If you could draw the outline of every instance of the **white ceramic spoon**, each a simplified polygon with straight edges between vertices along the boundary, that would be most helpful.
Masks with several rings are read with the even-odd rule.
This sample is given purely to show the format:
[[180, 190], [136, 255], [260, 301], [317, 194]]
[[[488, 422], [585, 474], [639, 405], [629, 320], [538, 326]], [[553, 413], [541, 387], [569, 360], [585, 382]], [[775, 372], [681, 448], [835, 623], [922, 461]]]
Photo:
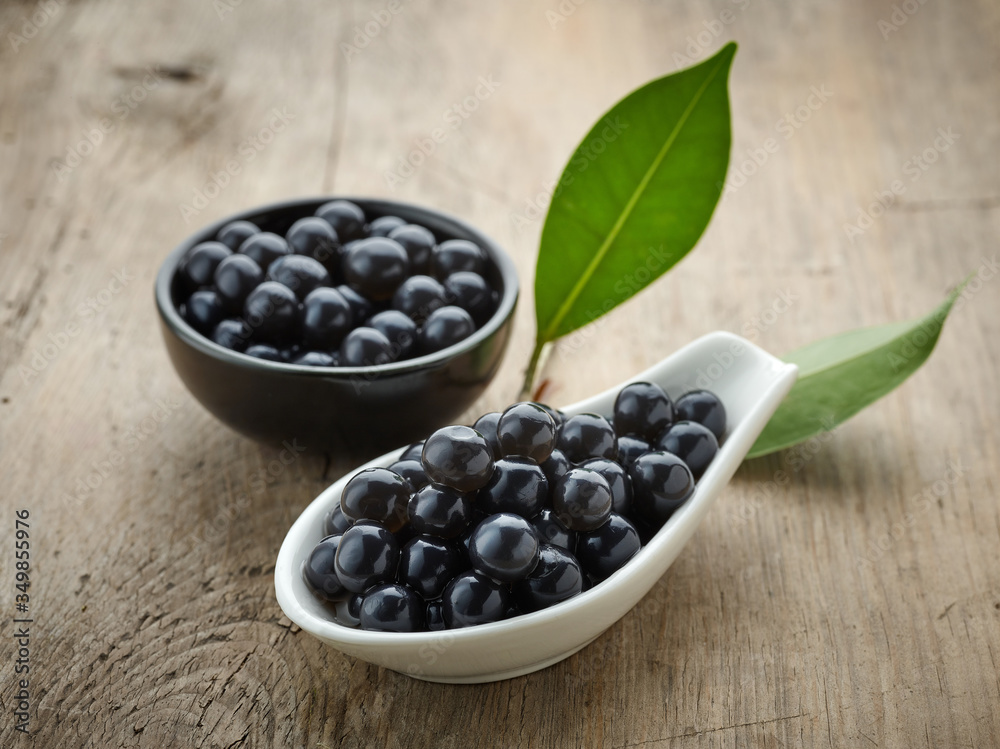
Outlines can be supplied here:
[[[638, 554], [610, 578], [586, 592], [553, 607], [500, 622], [443, 632], [385, 633], [348, 628], [331, 621], [330, 613], [307, 587], [300, 572], [311, 549], [324, 535], [324, 515], [339, 498], [351, 472], [330, 486], [307, 507], [288, 532], [275, 563], [276, 598], [286, 615], [305, 631], [349, 655], [424, 680], [454, 683], [479, 683], [514, 677], [548, 667], [585, 647], [631, 609], [650, 590], [681, 551], [796, 379], [797, 367], [781, 361], [736, 335], [718, 331], [696, 340], [648, 370], [596, 396], [562, 409], [567, 415], [590, 412], [611, 416], [616, 393], [629, 381], [658, 382], [673, 399], [690, 389], [705, 388], [715, 392], [727, 408], [728, 429], [719, 452], [688, 500]], [[403, 448], [386, 454], [358, 469], [392, 464]]]

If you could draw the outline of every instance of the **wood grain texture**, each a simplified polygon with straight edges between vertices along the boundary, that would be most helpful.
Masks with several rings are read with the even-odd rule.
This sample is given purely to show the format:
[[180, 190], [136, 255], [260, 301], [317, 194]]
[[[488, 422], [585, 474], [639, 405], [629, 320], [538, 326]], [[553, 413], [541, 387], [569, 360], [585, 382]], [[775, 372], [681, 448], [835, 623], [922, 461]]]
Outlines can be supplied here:
[[[996, 154], [1000, 138], [1000, 12], [989, 1], [923, 4], [900, 25], [890, 2], [507, 2], [481, 7], [459, 2], [410, 1], [348, 61], [341, 50], [385, 3], [215, 3], [93, 2], [58, 3], [25, 43], [14, 43], [40, 5], [5, 2], [0, 14], [0, 617], [13, 615], [13, 510], [28, 507], [32, 524], [32, 736], [14, 733], [11, 624], [0, 639], [0, 744], [4, 747], [645, 747], [994, 747], [1000, 744], [1000, 510], [998, 506], [1000, 281], [982, 281], [956, 309], [931, 360], [911, 381], [819, 442], [745, 465], [691, 543], [649, 596], [594, 644], [561, 664], [524, 678], [475, 687], [430, 685], [351, 660], [296, 630], [277, 608], [272, 588], [274, 559], [286, 529], [312, 497], [351, 466], [341, 458], [306, 454], [278, 472], [275, 451], [248, 442], [221, 426], [188, 396], [165, 357], [151, 295], [154, 274], [167, 251], [197, 226], [261, 202], [329, 192], [394, 196], [460, 214], [500, 240], [514, 255], [526, 288], [508, 360], [474, 412], [498, 408], [515, 395], [532, 340], [530, 277], [542, 223], [530, 218], [577, 142], [600, 113], [634, 86], [682, 66], [676, 55], [705, 56], [731, 37], [740, 43], [731, 81], [735, 134], [731, 174], [754, 172], [725, 196], [698, 250], [655, 286], [554, 350], [547, 399], [565, 404], [615, 383], [708, 330], [742, 331], [776, 354], [846, 328], [923, 315], [965, 274], [996, 262], [1000, 191]], [[384, 175], [444, 121], [446, 110], [474, 94], [481, 75], [499, 84], [413, 174], [391, 189]], [[187, 225], [179, 211], [231, 159], [241, 172]], [[61, 180], [53, 169], [103, 118], [114, 126]], [[903, 188], [858, 237], [844, 229], [896, 179]], [[269, 125], [274, 107], [286, 111], [287, 125], [259, 150], [247, 139]], [[958, 136], [914, 171], [913, 157], [933, 149], [941, 128]]]

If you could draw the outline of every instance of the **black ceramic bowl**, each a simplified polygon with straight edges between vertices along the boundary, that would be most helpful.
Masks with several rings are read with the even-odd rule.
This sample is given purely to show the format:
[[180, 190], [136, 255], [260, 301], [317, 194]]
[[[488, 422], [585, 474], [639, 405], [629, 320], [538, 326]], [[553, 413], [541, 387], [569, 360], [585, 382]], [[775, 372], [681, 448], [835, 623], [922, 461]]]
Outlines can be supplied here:
[[231, 428], [255, 440], [275, 444], [293, 440], [310, 450], [344, 452], [354, 456], [372, 455], [420, 439], [438, 427], [452, 422], [478, 398], [498, 369], [507, 345], [518, 292], [517, 272], [510, 258], [494, 241], [462, 221], [424, 207], [378, 199], [346, 198], [361, 206], [369, 220], [387, 214], [428, 227], [440, 241], [452, 238], [468, 239], [483, 247], [489, 257], [488, 279], [500, 296], [495, 314], [469, 338], [436, 353], [395, 363], [369, 367], [313, 367], [260, 360], [217, 345], [191, 328], [179, 315], [176, 270], [183, 255], [194, 245], [214, 238], [221, 226], [238, 218], [252, 221], [265, 230], [283, 234], [297, 218], [312, 215], [319, 206], [335, 197], [289, 201], [261, 207], [228, 217], [190, 236], [169, 255], [156, 276], [155, 295], [168, 354], [182, 381], [200, 403]]

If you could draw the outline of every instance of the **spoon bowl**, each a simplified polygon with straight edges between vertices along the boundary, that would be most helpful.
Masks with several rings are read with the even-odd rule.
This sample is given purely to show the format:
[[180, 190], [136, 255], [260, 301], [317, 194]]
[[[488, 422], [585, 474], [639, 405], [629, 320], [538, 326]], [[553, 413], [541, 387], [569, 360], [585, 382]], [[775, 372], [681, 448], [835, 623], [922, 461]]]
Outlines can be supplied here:
[[[314, 545], [324, 537], [324, 515], [339, 498], [353, 471], [330, 486], [307, 507], [289, 531], [281, 547], [275, 569], [276, 597], [286, 615], [305, 631], [348, 655], [424, 680], [451, 683], [480, 683], [515, 677], [547, 667], [582, 649], [629, 611], [649, 591], [676, 558], [796, 380], [798, 367], [784, 363], [746, 340], [726, 332], [714, 332], [692, 342], [653, 367], [600, 394], [562, 409], [568, 415], [591, 412], [611, 416], [617, 392], [629, 382], [647, 381], [659, 384], [673, 399], [692, 389], [710, 389], [720, 397], [727, 411], [728, 425], [720, 450], [686, 502], [624, 567], [590, 590], [550, 608], [489, 624], [440, 632], [386, 633], [347, 628], [333, 621], [327, 607], [307, 587], [300, 570]], [[357, 469], [391, 465], [403, 451], [401, 447]]]

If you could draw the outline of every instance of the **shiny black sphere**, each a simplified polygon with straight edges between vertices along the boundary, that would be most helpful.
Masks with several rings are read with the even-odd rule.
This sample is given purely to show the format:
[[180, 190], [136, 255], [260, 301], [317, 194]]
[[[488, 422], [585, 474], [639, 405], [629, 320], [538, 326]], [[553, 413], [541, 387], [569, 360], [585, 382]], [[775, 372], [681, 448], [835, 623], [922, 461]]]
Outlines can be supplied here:
[[338, 352], [312, 351], [305, 351], [290, 359], [289, 363], [297, 365], [317, 367], [339, 367], [340, 361]]
[[374, 315], [367, 321], [367, 325], [383, 333], [389, 341], [391, 346], [391, 356], [393, 360], [401, 360], [410, 358], [416, 353], [417, 345], [417, 325], [405, 314], [396, 310], [385, 310]]
[[496, 305], [497, 293], [481, 275], [467, 271], [459, 271], [448, 276], [445, 280], [443, 286], [446, 303], [452, 305], [460, 307], [468, 312], [477, 326], [481, 326], [489, 320], [495, 309]]
[[368, 590], [361, 603], [359, 621], [362, 629], [389, 632], [411, 632], [425, 630], [425, 605], [423, 599], [413, 590], [405, 586], [393, 583], [387, 583]]
[[290, 254], [291, 250], [286, 240], [279, 235], [269, 232], [262, 232], [249, 236], [239, 247], [238, 252], [247, 256], [254, 260], [261, 269], [266, 271], [272, 262], [283, 256]]
[[303, 572], [306, 581], [309, 585], [318, 595], [327, 600], [336, 600], [343, 597], [346, 591], [335, 570], [335, 558], [342, 535], [332, 535], [323, 539], [314, 547], [304, 565]]
[[224, 311], [223, 305], [216, 292], [208, 290], [201, 290], [193, 293], [186, 301], [180, 311], [182, 316], [189, 325], [203, 335], [209, 336], [216, 326], [223, 319]]
[[447, 539], [457, 537], [465, 531], [472, 516], [472, 502], [470, 496], [449, 487], [430, 484], [411, 494], [407, 507], [410, 524], [417, 533], [432, 535]]
[[341, 534], [355, 522], [352, 519], [346, 516], [343, 512], [340, 502], [336, 501], [327, 514], [324, 521], [324, 526], [325, 530], [328, 535], [337, 535]]
[[373, 586], [382, 583], [391, 581], [395, 576], [399, 555], [399, 547], [395, 536], [384, 526], [373, 521], [362, 521], [351, 526], [342, 535], [336, 552], [335, 565], [337, 575], [344, 588], [355, 593], [363, 593]]
[[475, 503], [476, 508], [488, 514], [503, 513], [515, 513], [526, 518], [532, 517], [540, 511], [548, 499], [549, 487], [545, 474], [535, 462], [527, 458], [511, 457], [495, 461], [494, 471], [487, 484], [477, 491]]
[[436, 242], [433, 234], [424, 227], [412, 224], [406, 224], [392, 230], [387, 236], [400, 244], [406, 251], [410, 260], [411, 272], [415, 274], [425, 274], [429, 272], [431, 255]]
[[339, 268], [340, 259], [342, 252], [338, 236], [328, 222], [317, 217], [306, 217], [298, 220], [290, 227], [285, 236], [291, 250], [296, 254], [309, 257], [321, 263], [331, 275], [336, 275]]
[[385, 335], [376, 329], [368, 327], [359, 327], [349, 332], [342, 342], [339, 349], [341, 365], [348, 367], [368, 367], [386, 364], [393, 361], [393, 348], [391, 343]]
[[196, 245], [187, 252], [178, 269], [177, 273], [186, 289], [190, 291], [212, 284], [215, 271], [221, 262], [232, 254], [231, 249], [224, 244], [216, 241], [208, 241]]
[[392, 231], [402, 226], [406, 225], [406, 221], [399, 217], [390, 215], [377, 218], [371, 221], [368, 228], [368, 236], [373, 237], [382, 237], [389, 236]]
[[446, 629], [444, 618], [442, 601], [440, 599], [432, 601], [428, 601], [425, 610], [425, 620], [427, 631], [442, 631]]
[[658, 451], [648, 453], [635, 461], [630, 470], [633, 489], [633, 504], [634, 512], [639, 518], [656, 527], [662, 525], [693, 493], [695, 484], [691, 471], [685, 463], [677, 456], [667, 452]]
[[254, 340], [260, 342], [281, 343], [289, 341], [295, 335], [299, 311], [299, 303], [294, 293], [282, 284], [266, 280], [249, 293], [244, 304], [243, 318], [253, 331]]
[[612, 513], [628, 514], [632, 504], [632, 490], [631, 479], [626, 468], [618, 462], [602, 458], [596, 458], [581, 462], [580, 467], [600, 473], [608, 483], [612, 496]]
[[486, 267], [486, 254], [479, 246], [470, 241], [462, 239], [454, 239], [443, 242], [434, 249], [431, 258], [431, 268], [433, 275], [442, 280], [455, 272], [466, 271], [483, 275]]
[[281, 351], [275, 347], [267, 344], [252, 344], [243, 352], [249, 356], [260, 359], [277, 362], [285, 361]]
[[556, 546], [572, 553], [575, 549], [577, 537], [577, 532], [568, 529], [558, 518], [552, 509], [544, 508], [531, 519], [531, 524], [535, 527], [540, 543]]
[[361, 608], [364, 598], [363, 594], [354, 593], [347, 598], [335, 602], [335, 617], [337, 622], [344, 626], [355, 628], [360, 625], [360, 614]]
[[329, 286], [331, 282], [330, 275], [321, 263], [312, 258], [301, 255], [294, 254], [281, 257], [271, 263], [266, 273], [266, 279], [280, 283], [293, 291], [300, 300], [304, 300], [312, 291], [321, 287]]
[[726, 430], [727, 417], [725, 408], [718, 396], [708, 390], [697, 390], [686, 393], [679, 398], [676, 405], [678, 420], [692, 421], [703, 425], [711, 431], [717, 440], [721, 440]]
[[409, 459], [395, 462], [389, 466], [389, 470], [393, 471], [404, 478], [409, 485], [411, 493], [416, 491], [429, 484], [429, 479], [423, 469], [421, 462], [417, 459]]
[[627, 468], [640, 456], [654, 449], [650, 443], [638, 437], [630, 435], [624, 435], [618, 437], [617, 441], [618, 445], [618, 452], [617, 461]]
[[640, 549], [642, 544], [637, 530], [632, 523], [617, 513], [612, 513], [607, 521], [599, 529], [579, 534], [575, 554], [582, 568], [596, 580], [604, 580], [627, 563]]
[[420, 461], [421, 459], [424, 442], [424, 440], [422, 440], [411, 444], [406, 448], [405, 448], [397, 460], [415, 460]]
[[424, 275], [413, 275], [406, 279], [395, 291], [392, 301], [393, 308], [403, 313], [419, 324], [423, 323], [434, 311], [446, 305], [444, 287], [434, 278]]
[[345, 277], [348, 283], [370, 299], [377, 301], [391, 299], [396, 290], [408, 276], [410, 271], [409, 259], [405, 250], [393, 240], [381, 236], [358, 241], [346, 248], [342, 263]]
[[365, 224], [366, 220], [364, 212], [358, 205], [346, 200], [335, 200], [324, 204], [316, 210], [315, 215], [330, 224], [341, 242], [345, 243], [359, 239], [365, 236]]
[[213, 330], [210, 337], [212, 341], [226, 348], [236, 351], [245, 351], [251, 336], [251, 330], [242, 319], [231, 318], [220, 321]]
[[539, 541], [534, 527], [523, 517], [509, 513], [500, 513], [489, 516], [478, 524], [471, 537], [469, 545], [469, 559], [475, 570], [495, 580], [505, 583], [512, 583], [522, 579], [532, 571], [537, 563]]
[[484, 575], [473, 570], [455, 577], [446, 587], [442, 594], [442, 609], [444, 621], [447, 628], [459, 628], [478, 625], [501, 620], [506, 616], [511, 600], [509, 591], [506, 587]]
[[323, 287], [314, 290], [305, 297], [300, 314], [300, 327], [303, 343], [310, 348], [332, 350], [338, 348], [343, 339], [352, 328], [353, 320], [351, 306], [339, 291], [333, 288]]
[[549, 484], [550, 490], [552, 490], [563, 476], [574, 466], [559, 448], [553, 450], [547, 460], [543, 462], [540, 466], [545, 474]]
[[675, 455], [687, 464], [696, 480], [702, 476], [718, 452], [719, 447], [715, 436], [708, 427], [694, 422], [686, 421], [680, 421], [673, 425], [659, 438], [657, 443], [659, 448]]
[[410, 499], [411, 487], [403, 477], [388, 468], [375, 467], [363, 470], [353, 476], [346, 484], [341, 496], [341, 507], [345, 515], [353, 521], [364, 519], [377, 521], [385, 525], [390, 531], [397, 531], [408, 521], [407, 508]]
[[557, 427], [550, 415], [538, 405], [530, 402], [521, 402], [508, 407], [503, 413], [497, 425], [497, 437], [504, 457], [518, 456], [528, 458], [538, 463], [546, 461], [556, 445]]
[[237, 220], [227, 224], [220, 229], [217, 235], [216, 239], [233, 251], [237, 251], [244, 241], [251, 236], [260, 232], [259, 226], [249, 221], [241, 220]]
[[492, 452], [485, 438], [473, 428], [465, 426], [448, 426], [435, 431], [423, 444], [421, 459], [426, 473], [432, 482], [453, 488], [461, 492], [475, 491], [485, 485], [493, 475], [494, 463]]
[[458, 343], [471, 335], [477, 329], [468, 312], [458, 307], [452, 306], [445, 306], [436, 310], [428, 316], [419, 333], [418, 342], [420, 354], [424, 355], [436, 352]]
[[612, 493], [607, 481], [600, 473], [582, 468], [571, 468], [556, 485], [552, 497], [553, 508], [557, 517], [570, 530], [587, 531], [596, 529], [606, 521], [612, 511]]
[[497, 432], [497, 425], [502, 414], [499, 412], [489, 412], [479, 417], [473, 425], [473, 428], [480, 432], [486, 439], [491, 449], [494, 459], [500, 458], [502, 454]]
[[658, 436], [662, 430], [674, 421], [674, 407], [668, 396], [659, 385], [647, 382], [636, 382], [623, 387], [615, 400], [613, 424], [615, 431], [620, 435], [633, 435], [648, 441]]
[[583, 591], [583, 575], [580, 565], [574, 556], [564, 549], [543, 543], [539, 548], [538, 562], [533, 571], [524, 579], [514, 584], [513, 589], [514, 598], [520, 610], [526, 614], [549, 607], [573, 597]]
[[419, 535], [406, 543], [402, 548], [397, 576], [398, 580], [414, 590], [427, 600], [439, 598], [448, 582], [468, 568], [468, 563], [463, 559], [463, 555], [453, 544], [438, 537], [427, 535]]
[[226, 310], [232, 313], [242, 313], [246, 298], [264, 279], [264, 274], [260, 267], [249, 256], [241, 254], [232, 254], [221, 261], [216, 268], [213, 279], [216, 291]]
[[374, 312], [374, 308], [371, 301], [346, 284], [336, 286], [336, 290], [341, 294], [351, 307], [352, 317], [356, 325], [370, 318]]
[[617, 456], [617, 439], [613, 426], [603, 417], [596, 414], [581, 414], [568, 418], [563, 424], [559, 432], [557, 446], [571, 462], [578, 463], [590, 458], [598, 457], [614, 460]]

